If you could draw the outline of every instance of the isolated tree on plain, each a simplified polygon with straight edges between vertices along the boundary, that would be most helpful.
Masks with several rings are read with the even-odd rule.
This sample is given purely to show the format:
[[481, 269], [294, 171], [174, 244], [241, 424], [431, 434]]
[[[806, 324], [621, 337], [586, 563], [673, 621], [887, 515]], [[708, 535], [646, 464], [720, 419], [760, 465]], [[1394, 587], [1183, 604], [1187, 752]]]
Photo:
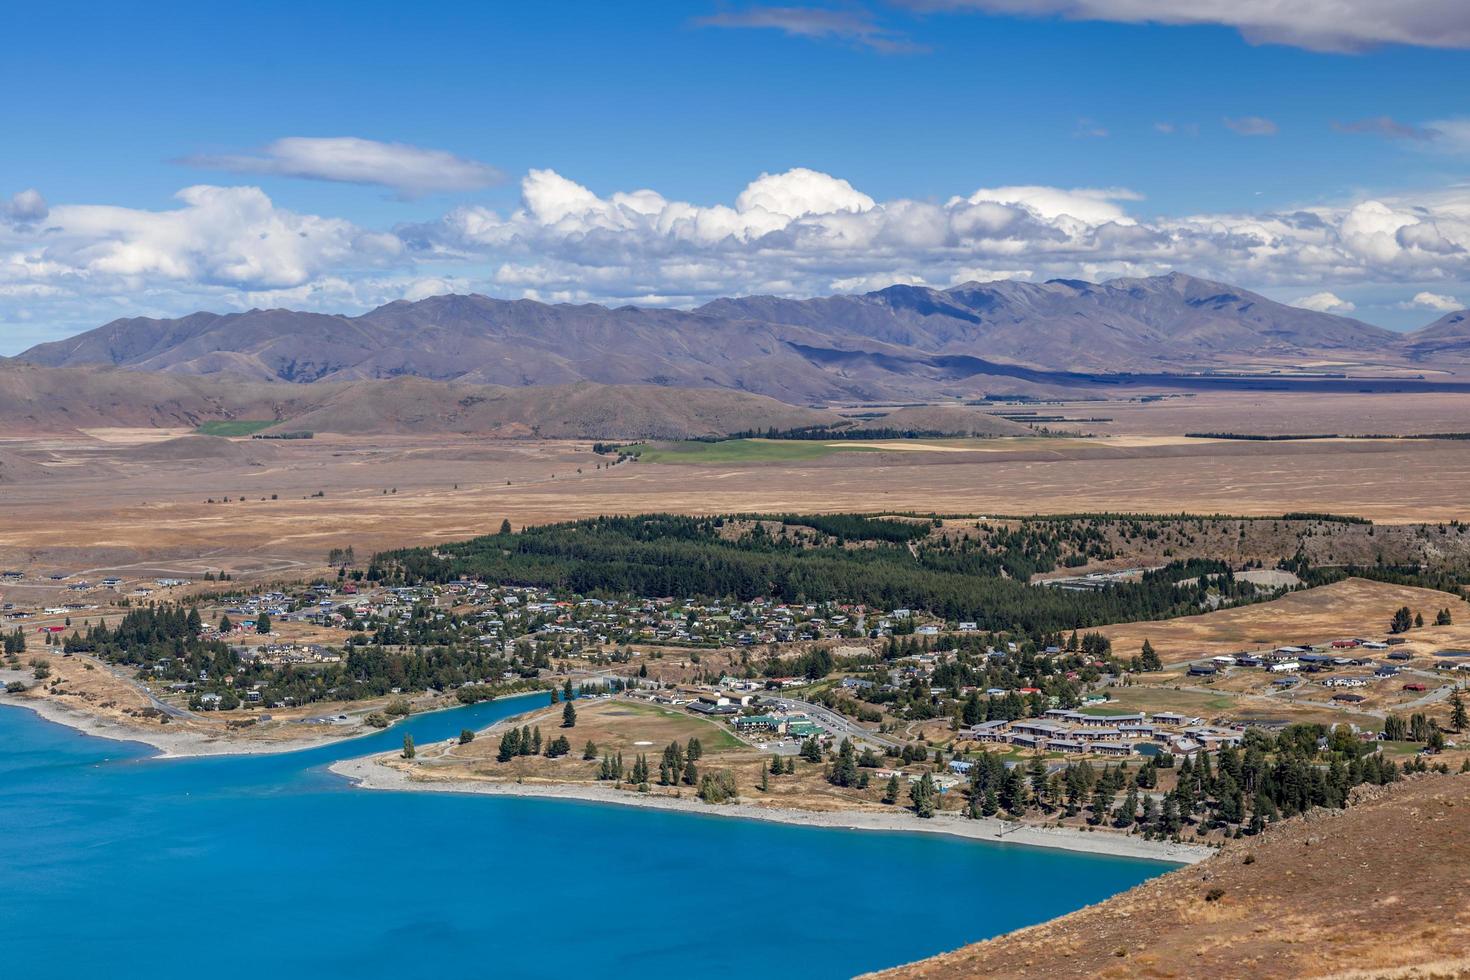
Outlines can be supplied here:
[[416, 750], [413, 738], [411, 734], [404, 734], [403, 745], [401, 754], [403, 759], [413, 759], [416, 755]]
[[562, 714], [562, 722], [561, 727], [566, 728], [570, 728], [575, 727], [577, 716], [576, 710], [573, 703], [569, 701], [564, 704], [564, 708]]
[[1444, 608], [1436, 615], [1435, 624], [1438, 626], [1447, 626], [1453, 624], [1452, 614], [1449, 608]]
[[897, 774], [890, 776], [881, 801], [886, 804], [895, 804], [899, 798], [900, 786]]
[[1142, 646], [1141, 655], [1141, 663], [1142, 667], [1145, 672], [1153, 672], [1162, 669], [1162, 665], [1161, 660], [1149, 641], [1145, 639]]
[[1412, 627], [1413, 619], [1413, 613], [1407, 606], [1403, 606], [1394, 613], [1390, 625], [1390, 632], [1396, 634], [1407, 632]]
[[459, 745], [468, 744], [474, 740], [475, 736], [475, 731], [468, 729], [462, 729], [459, 738]]

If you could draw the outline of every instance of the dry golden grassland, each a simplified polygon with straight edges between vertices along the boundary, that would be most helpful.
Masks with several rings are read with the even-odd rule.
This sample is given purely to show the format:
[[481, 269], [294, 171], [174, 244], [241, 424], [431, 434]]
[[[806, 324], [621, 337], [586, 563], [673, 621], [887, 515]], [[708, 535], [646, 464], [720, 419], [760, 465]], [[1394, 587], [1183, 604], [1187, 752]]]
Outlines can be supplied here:
[[895, 980], [942, 980], [973, 977], [1222, 978], [1414, 978], [1470, 976], [1470, 912], [1463, 898], [1464, 872], [1470, 865], [1470, 775], [1428, 775], [1383, 789], [1359, 790], [1369, 798], [1344, 811], [1317, 812], [1285, 822], [1260, 836], [1229, 843], [1220, 854], [1067, 916], [882, 974]]
[[1115, 421], [1085, 426], [1096, 438], [941, 440], [934, 451], [870, 449], [754, 461], [734, 458], [718, 464], [635, 462], [611, 467], [584, 442], [485, 439], [472, 436], [319, 436], [301, 441], [212, 440], [204, 451], [158, 441], [154, 430], [106, 430], [0, 440], [1, 565], [27, 567], [90, 567], [148, 561], [241, 571], [281, 562], [318, 561], [328, 548], [352, 544], [359, 552], [457, 539], [494, 530], [505, 517], [517, 526], [607, 513], [880, 510], [962, 513], [1065, 513], [1103, 511], [1274, 514], [1290, 511], [1331, 511], [1391, 522], [1465, 518], [1464, 486], [1470, 483], [1470, 441], [1400, 441], [1250, 442], [1185, 439], [1189, 431], [1449, 431], [1470, 427], [1470, 395], [1355, 396], [1236, 394], [1066, 405], [1066, 413], [1109, 416]]
[[1431, 624], [1438, 610], [1449, 608], [1455, 625], [1443, 627], [1428, 626], [1409, 632], [1404, 649], [1426, 656], [1443, 647], [1470, 645], [1470, 602], [1443, 592], [1355, 578], [1289, 594], [1280, 599], [1171, 620], [1122, 624], [1100, 628], [1120, 655], [1129, 656], [1137, 652], [1146, 638], [1166, 664], [1187, 662], [1204, 657], [1353, 638], [1384, 638], [1394, 612], [1403, 606], [1422, 613]]

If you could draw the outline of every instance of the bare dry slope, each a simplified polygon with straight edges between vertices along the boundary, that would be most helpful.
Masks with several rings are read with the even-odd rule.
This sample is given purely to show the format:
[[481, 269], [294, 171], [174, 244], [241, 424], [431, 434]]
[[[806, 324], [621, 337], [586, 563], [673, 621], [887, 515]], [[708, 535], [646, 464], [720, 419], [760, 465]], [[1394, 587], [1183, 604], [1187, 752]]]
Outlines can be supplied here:
[[[1114, 649], [1126, 656], [1137, 652], [1146, 638], [1167, 664], [1181, 663], [1204, 657], [1275, 645], [1317, 643], [1356, 637], [1381, 637], [1386, 633], [1395, 610], [1405, 606], [1421, 614], [1432, 624], [1437, 611], [1448, 608], [1456, 625], [1470, 623], [1470, 604], [1460, 597], [1436, 590], [1350, 577], [1334, 583], [1294, 592], [1275, 600], [1169, 620], [1129, 623], [1100, 627], [1100, 631], [1112, 641]], [[1447, 645], [1460, 636], [1461, 626], [1439, 627], [1430, 625], [1405, 634], [1410, 643], [1432, 649], [1435, 641]]]
[[1236, 841], [1203, 863], [1165, 875], [1108, 900], [1049, 922], [877, 975], [895, 980], [974, 977], [1254, 978], [1341, 977], [1470, 977], [1470, 907], [1462, 891], [1470, 864], [1470, 775], [1429, 775], [1366, 793], [1366, 799], [1344, 811], [1318, 811], [1279, 825], [1260, 837]]
[[756, 429], [801, 427], [838, 421], [836, 414], [787, 404], [764, 396], [712, 388], [686, 389], [647, 385], [601, 385], [587, 382], [543, 387], [512, 387], [439, 382], [403, 376], [389, 381], [366, 381], [337, 386], [320, 407], [289, 419], [279, 430], [302, 429], [350, 434], [473, 432], [508, 438], [531, 436], [546, 438], [668, 439], [717, 436]]
[[114, 427], [189, 428], [214, 420], [278, 420], [277, 432], [304, 430], [350, 434], [407, 434], [470, 433], [509, 437], [640, 439], [680, 439], [770, 428], [792, 428], [840, 421], [836, 414], [788, 404], [752, 393], [712, 388], [673, 388], [654, 385], [604, 385], [587, 382], [547, 387], [514, 387], [435, 381], [411, 376], [385, 380], [308, 384], [253, 381], [230, 375], [205, 376], [102, 368], [51, 368], [16, 362], [0, 363], [0, 423], [6, 435], [71, 432], [78, 429]]

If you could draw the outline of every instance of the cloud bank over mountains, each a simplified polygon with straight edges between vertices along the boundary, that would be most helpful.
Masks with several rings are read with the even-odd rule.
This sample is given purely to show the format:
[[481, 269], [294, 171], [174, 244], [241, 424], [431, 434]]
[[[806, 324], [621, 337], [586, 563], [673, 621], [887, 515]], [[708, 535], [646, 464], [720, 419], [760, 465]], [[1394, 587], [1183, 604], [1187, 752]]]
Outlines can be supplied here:
[[937, 200], [876, 199], [836, 175], [799, 168], [756, 177], [728, 203], [695, 204], [647, 189], [601, 194], [551, 169], [531, 170], [520, 182], [520, 205], [506, 212], [466, 203], [431, 221], [388, 229], [363, 228], [345, 219], [286, 210], [257, 187], [196, 185], [178, 191], [176, 207], [152, 210], [85, 204], [51, 204], [29, 189], [0, 204], [0, 317], [71, 327], [125, 314], [272, 306], [340, 310], [448, 291], [477, 291], [558, 301], [690, 305], [720, 296], [767, 293], [793, 297], [872, 289], [896, 282], [945, 286], [973, 279], [1103, 278], [1181, 270], [1254, 288], [1299, 287], [1311, 307], [1332, 308], [1325, 286], [1404, 284], [1403, 299], [1470, 277], [1470, 187], [1269, 212], [1149, 216], [1140, 195], [1126, 188], [988, 187]]

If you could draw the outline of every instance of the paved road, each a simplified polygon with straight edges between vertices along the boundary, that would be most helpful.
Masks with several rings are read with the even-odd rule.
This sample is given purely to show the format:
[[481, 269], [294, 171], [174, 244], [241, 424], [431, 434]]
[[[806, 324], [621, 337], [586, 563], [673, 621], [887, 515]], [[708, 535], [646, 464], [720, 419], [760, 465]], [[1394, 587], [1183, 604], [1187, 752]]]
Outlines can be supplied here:
[[157, 697], [128, 670], [91, 658], [84, 658], [97, 664], [119, 679], [124, 681], [145, 695], [152, 706], [173, 718], [190, 719], [199, 717], [192, 712], [175, 706], [163, 701]]
[[762, 703], [772, 703], [789, 711], [804, 712], [836, 734], [852, 737], [856, 741], [865, 741], [881, 747], [902, 748], [903, 743], [886, 736], [871, 731], [848, 718], [819, 704], [799, 699], [762, 695]]

